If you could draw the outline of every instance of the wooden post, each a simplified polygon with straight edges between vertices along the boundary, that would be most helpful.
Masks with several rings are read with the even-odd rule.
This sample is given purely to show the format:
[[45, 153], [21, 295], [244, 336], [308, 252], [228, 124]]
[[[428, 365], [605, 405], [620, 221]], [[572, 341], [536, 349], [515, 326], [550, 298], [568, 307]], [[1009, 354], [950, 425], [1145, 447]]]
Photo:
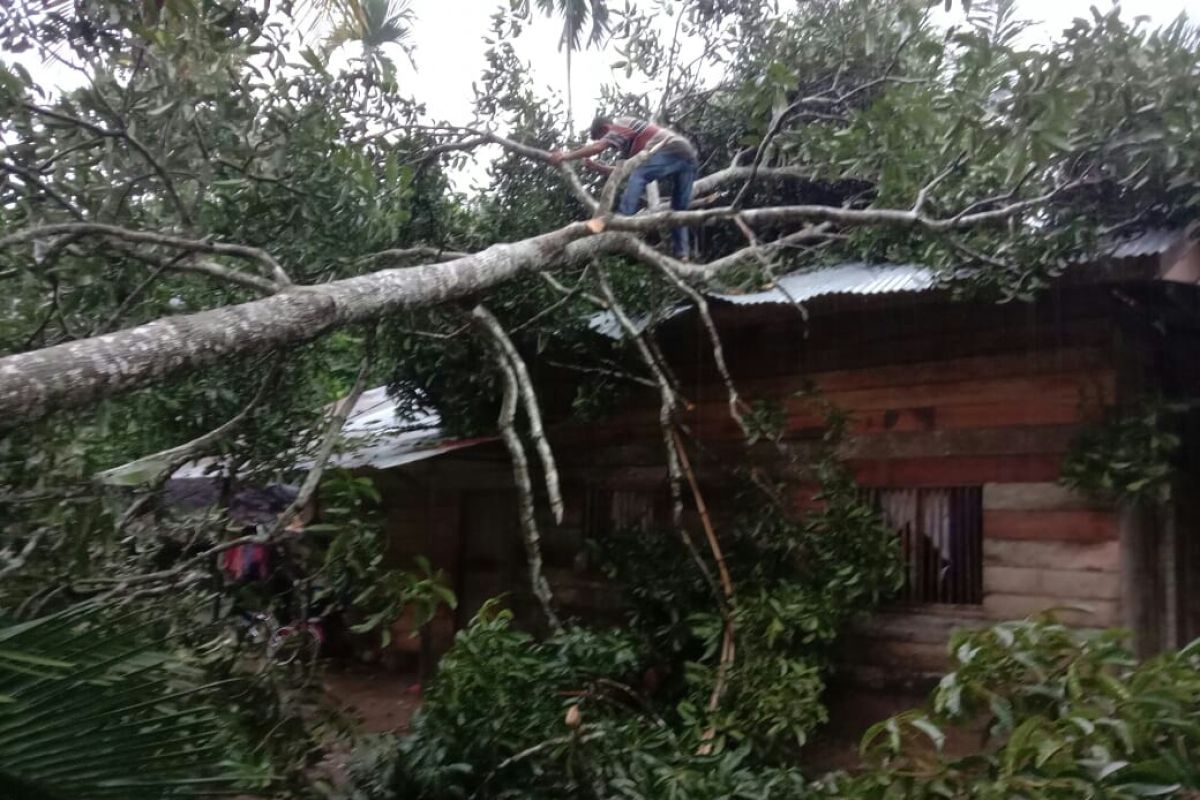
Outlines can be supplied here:
[[1158, 513], [1154, 505], [1145, 501], [1130, 501], [1122, 505], [1119, 516], [1119, 530], [1121, 557], [1121, 603], [1123, 624], [1132, 632], [1134, 651], [1140, 659], [1162, 651], [1161, 574], [1157, 561], [1159, 553]]

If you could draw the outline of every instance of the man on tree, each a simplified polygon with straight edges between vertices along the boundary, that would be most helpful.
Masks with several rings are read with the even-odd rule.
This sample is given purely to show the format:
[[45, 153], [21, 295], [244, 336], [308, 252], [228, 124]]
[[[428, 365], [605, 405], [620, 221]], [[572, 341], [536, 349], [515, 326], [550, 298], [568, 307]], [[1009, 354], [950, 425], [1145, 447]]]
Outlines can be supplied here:
[[[634, 170], [618, 205], [619, 214], [633, 215], [649, 183], [667, 178], [673, 178], [671, 205], [672, 210], [687, 210], [691, 202], [698, 167], [696, 149], [690, 141], [676, 132], [648, 121], [629, 117], [609, 118], [599, 115], [592, 123], [590, 132], [593, 142], [573, 151], [564, 150], [553, 153], [551, 159], [554, 164], [586, 158], [585, 164], [594, 170], [607, 174], [613, 170], [612, 166], [594, 161], [590, 158], [614, 147], [622, 159], [628, 159], [648, 149], [652, 152], [649, 158]], [[684, 226], [672, 229], [672, 245], [675, 258], [687, 259], [689, 255], [689, 232]]]

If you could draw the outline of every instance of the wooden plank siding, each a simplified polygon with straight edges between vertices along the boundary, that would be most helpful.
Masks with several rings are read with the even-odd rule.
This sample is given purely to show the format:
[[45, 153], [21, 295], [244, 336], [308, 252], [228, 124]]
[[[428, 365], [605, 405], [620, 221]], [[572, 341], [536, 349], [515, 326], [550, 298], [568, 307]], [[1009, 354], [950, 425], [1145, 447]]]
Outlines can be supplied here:
[[[951, 303], [928, 296], [908, 301], [873, 299], [831, 303], [803, 324], [793, 308], [711, 306], [729, 366], [743, 401], [773, 401], [784, 408], [783, 454], [770, 443], [746, 448], [741, 430], [730, 416], [726, 389], [712, 359], [707, 335], [692, 314], [663, 324], [656, 336], [690, 406], [681, 420], [702, 446], [694, 450], [693, 466], [720, 526], [732, 464], [749, 457], [767, 474], [790, 478], [789, 461], [805, 462], [817, 454], [825, 421], [820, 405], [798, 394], [807, 390], [849, 415], [848, 437], [839, 451], [861, 485], [880, 489], [982, 487], [982, 603], [886, 609], [857, 625], [846, 639], [840, 662], [846, 671], [890, 677], [934, 674], [949, 666], [945, 645], [951, 631], [1063, 607], [1063, 621], [1088, 628], [1120, 624], [1119, 554], [1114, 511], [1057, 485], [1065, 456], [1077, 434], [1116, 402], [1117, 383], [1112, 354], [1111, 295], [1103, 289], [1053, 293], [1035, 304]], [[659, 421], [659, 400], [656, 391], [632, 388], [615, 414], [600, 423], [572, 423], [569, 408], [574, 374], [530, 360], [536, 377], [553, 384], [550, 392], [565, 409], [547, 427], [567, 496], [567, 519], [561, 527], [545, 517], [542, 531], [547, 573], [566, 614], [619, 620], [620, 599], [581, 554], [589, 492], [643, 494], [654, 499], [660, 525], [669, 518], [668, 480]], [[511, 474], [502, 454], [499, 460], [459, 476], [463, 483], [511, 484]], [[816, 486], [793, 482], [789, 497], [797, 515], [817, 509]], [[470, 539], [496, 529], [463, 513], [465, 553], [474, 552]], [[513, 563], [514, 599], [526, 593], [522, 557]], [[520, 548], [516, 526], [508, 534]]]

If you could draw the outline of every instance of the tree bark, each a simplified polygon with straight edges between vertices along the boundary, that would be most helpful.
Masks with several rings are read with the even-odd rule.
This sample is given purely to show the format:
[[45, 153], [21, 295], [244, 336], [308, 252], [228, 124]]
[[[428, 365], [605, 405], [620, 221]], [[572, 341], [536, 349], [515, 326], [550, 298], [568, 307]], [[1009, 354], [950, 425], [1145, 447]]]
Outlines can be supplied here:
[[169, 376], [228, 359], [304, 342], [341, 325], [372, 320], [401, 309], [433, 305], [488, 289], [526, 272], [545, 268], [562, 256], [567, 245], [586, 234], [584, 223], [575, 223], [553, 232], [516, 243], [495, 245], [481, 252], [447, 262], [387, 270], [315, 286], [295, 287], [255, 301], [157, 321], [130, 329], [0, 359], [0, 428], [33, 421], [57, 410], [80, 407], [119, 393], [148, 386]]

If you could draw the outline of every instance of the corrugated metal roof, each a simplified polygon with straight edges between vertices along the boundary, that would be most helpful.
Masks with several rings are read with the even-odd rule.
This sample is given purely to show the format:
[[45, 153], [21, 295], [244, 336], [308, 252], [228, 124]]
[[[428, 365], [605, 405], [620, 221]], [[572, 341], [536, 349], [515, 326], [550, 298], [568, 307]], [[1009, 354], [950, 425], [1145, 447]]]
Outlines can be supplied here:
[[747, 294], [708, 294], [711, 298], [739, 305], [772, 304], [786, 304], [808, 301], [818, 297], [840, 294], [866, 295], [924, 291], [936, 287], [937, 281], [932, 270], [916, 265], [871, 265], [860, 263], [852, 263], [801, 273], [792, 273], [779, 278], [774, 287], [765, 291]]
[[1120, 259], [1134, 258], [1157, 255], [1164, 253], [1180, 242], [1184, 238], [1184, 233], [1177, 229], [1172, 230], [1164, 229], [1152, 229], [1120, 242], [1108, 253], [1109, 257]]
[[[708, 298], [737, 305], [786, 304], [809, 301], [820, 297], [838, 295], [878, 295], [927, 291], [936, 287], [938, 282], [934, 271], [921, 265], [847, 263], [783, 276], [769, 290], [743, 294], [707, 293]], [[1153, 256], [1166, 252], [1181, 241], [1184, 235], [1182, 230], [1152, 229], [1121, 241], [1102, 253], [1105, 258], [1126, 259]], [[593, 316], [589, 321], [590, 328], [605, 336], [615, 339], [623, 338], [621, 329], [610, 311]], [[692, 306], [685, 303], [659, 315], [660, 322], [686, 312]], [[650, 317], [644, 316], [633, 320], [639, 331], [644, 330]]]
[[[395, 401], [388, 397], [386, 387], [381, 386], [364, 392], [348, 416], [342, 431], [342, 444], [329, 459], [329, 465], [347, 469], [366, 467], [385, 469], [422, 460], [489, 441], [495, 438], [453, 439], [447, 436], [436, 413], [426, 413], [412, 419], [400, 419]], [[226, 467], [225, 458], [208, 457], [188, 463], [172, 474], [173, 479], [204, 478], [222, 474]], [[142, 473], [156, 463], [151, 456], [108, 471], [101, 476], [105, 482], [118, 485], [138, 482]], [[307, 457], [296, 461], [296, 469], [305, 470], [312, 466], [312, 459]]]
[[[491, 437], [467, 439], [452, 439], [447, 436], [436, 413], [428, 412], [409, 418], [400, 419], [396, 403], [387, 393], [387, 387], [381, 386], [364, 392], [348, 417], [342, 431], [344, 444], [330, 459], [330, 464], [343, 468], [369, 467], [384, 469], [415, 462], [495, 439]], [[297, 469], [307, 469], [313, 463], [309, 460], [298, 462]]]
[[[624, 338], [624, 331], [616, 316], [611, 311], [605, 311], [596, 314], [588, 319], [588, 326], [594, 331], [606, 337], [618, 340]], [[646, 314], [631, 316], [630, 321], [638, 334], [645, 330], [654, 316], [661, 323], [689, 310], [690, 305], [682, 304], [658, 312], [656, 315]]]

